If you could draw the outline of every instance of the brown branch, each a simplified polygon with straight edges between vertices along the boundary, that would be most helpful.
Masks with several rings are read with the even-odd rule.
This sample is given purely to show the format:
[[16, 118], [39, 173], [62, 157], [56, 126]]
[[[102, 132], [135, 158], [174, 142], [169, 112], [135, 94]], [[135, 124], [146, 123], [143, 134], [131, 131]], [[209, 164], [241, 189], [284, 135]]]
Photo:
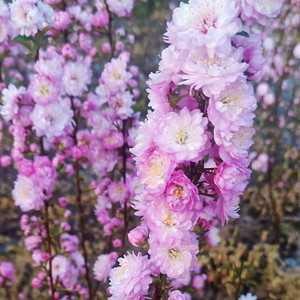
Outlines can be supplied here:
[[[124, 143], [122, 149], [122, 171], [123, 181], [125, 185], [126, 183], [126, 169], [127, 155], [126, 150], [128, 146], [126, 140], [126, 120], [124, 120], [123, 123], [122, 134], [123, 132]], [[127, 204], [127, 200], [126, 198], [124, 205], [124, 222], [122, 240], [122, 257], [125, 253], [125, 245], [127, 232], [128, 224], [128, 217]]]
[[[78, 207], [79, 213], [79, 225], [81, 236], [81, 242], [80, 240], [81, 247], [83, 251], [85, 272], [85, 277], [88, 287], [89, 295], [89, 299], [91, 300], [93, 299], [92, 286], [92, 285], [89, 274], [88, 260], [88, 256], [86, 246], [86, 242], [87, 238], [86, 237], [85, 230], [84, 211], [82, 203], [82, 192], [80, 182], [81, 181], [80, 176], [80, 168], [79, 161], [75, 158], [74, 165], [75, 176], [76, 192], [76, 202]], [[74, 101], [73, 97], [71, 97], [71, 104], [74, 114], [74, 122], [75, 122], [73, 135], [73, 139], [74, 145], [77, 145], [78, 143], [77, 139], [78, 123]]]
[[50, 231], [49, 222], [49, 213], [48, 208], [49, 210], [49, 204], [47, 199], [44, 203], [45, 203], [45, 225], [46, 229], [47, 247], [47, 251], [50, 255], [49, 264], [49, 275], [50, 283], [51, 295], [51, 299], [54, 300], [55, 287], [54, 286], [52, 274], [52, 255], [51, 244], [52, 244]]
[[109, 40], [109, 41], [111, 48], [111, 58], [115, 57], [114, 56], [115, 48], [115, 42], [113, 37], [112, 26], [112, 20], [113, 20], [111, 11], [110, 10], [106, 0], [104, 0], [105, 5], [109, 15], [109, 20], [108, 29], [107, 33], [106, 33]]
[[[49, 221], [49, 203], [47, 198], [44, 202], [45, 212], [45, 223], [46, 231], [47, 251], [50, 255], [49, 264], [49, 270], [48, 274], [50, 282], [51, 298], [53, 300], [54, 300], [55, 287], [54, 284], [52, 273], [52, 246], [51, 248], [52, 242], [50, 230]], [[44, 156], [46, 155], [46, 154], [43, 143], [43, 137], [41, 137], [39, 141], [40, 141], [40, 154]]]
[[158, 286], [157, 285], [154, 293], [154, 294], [152, 298], [152, 300], [159, 300], [159, 299], [161, 292], [161, 288]]

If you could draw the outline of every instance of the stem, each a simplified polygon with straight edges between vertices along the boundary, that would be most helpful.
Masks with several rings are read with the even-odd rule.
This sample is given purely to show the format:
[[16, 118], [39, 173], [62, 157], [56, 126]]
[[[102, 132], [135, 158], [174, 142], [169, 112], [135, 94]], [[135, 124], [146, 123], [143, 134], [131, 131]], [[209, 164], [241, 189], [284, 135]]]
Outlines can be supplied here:
[[111, 48], [111, 58], [113, 58], [115, 50], [115, 46], [113, 37], [112, 28], [112, 14], [110, 10], [106, 0], [104, 0], [105, 5], [109, 15], [109, 20], [107, 36], [108, 37]]
[[9, 286], [6, 285], [4, 286], [6, 297], [7, 300], [12, 300], [12, 296], [11, 295]]
[[152, 300], [158, 300], [160, 296], [161, 292], [161, 288], [158, 286], [156, 286], [155, 292], [152, 298]]
[[242, 268], [243, 266], [243, 262], [240, 270], [239, 273], [239, 278], [238, 285], [236, 290], [235, 299], [238, 300], [240, 295], [240, 290], [242, 286], [242, 274], [243, 270]]
[[[47, 251], [50, 255], [49, 264], [49, 275], [51, 295], [51, 299], [54, 300], [55, 287], [54, 285], [52, 273], [52, 251], [51, 246], [52, 242], [51, 237], [49, 222], [49, 203], [47, 198], [45, 202], [44, 201], [45, 207], [45, 221], [46, 233], [47, 247]], [[45, 156], [46, 155], [43, 143], [43, 137], [41, 137], [40, 140], [40, 151], [41, 155]]]
[[52, 274], [52, 257], [51, 242], [52, 244], [50, 231], [49, 224], [49, 213], [48, 208], [49, 210], [49, 204], [47, 200], [43, 203], [45, 203], [45, 225], [46, 229], [47, 245], [47, 251], [50, 255], [49, 264], [49, 275], [50, 283], [51, 295], [51, 299], [54, 300], [55, 287], [54, 286]]
[[2, 59], [0, 59], [0, 82], [3, 82], [2, 73], [2, 69], [3, 63]]
[[[126, 183], [126, 165], [127, 159], [126, 150], [127, 146], [126, 137], [126, 120], [123, 121], [123, 126], [122, 131], [124, 140], [124, 144], [122, 148], [122, 171], [123, 181], [125, 185]], [[126, 198], [124, 205], [124, 223], [122, 241], [122, 257], [125, 253], [125, 244], [127, 231], [128, 225], [127, 203], [127, 199]]]
[[[91, 281], [89, 276], [88, 257], [86, 246], [86, 240], [87, 240], [86, 236], [85, 231], [84, 212], [82, 204], [82, 192], [80, 182], [80, 168], [78, 160], [76, 159], [74, 163], [75, 174], [76, 192], [76, 202], [78, 207], [79, 213], [79, 224], [81, 235], [81, 242], [80, 240], [81, 247], [83, 251], [84, 260], [84, 264], [86, 272], [85, 273], [85, 277], [88, 287], [89, 295], [89, 299], [92, 300], [93, 298]], [[74, 114], [74, 120], [75, 124], [74, 128], [73, 139], [74, 144], [77, 145], [78, 143], [77, 139], [78, 121], [76, 116], [76, 112], [73, 97], [71, 97], [71, 103]]]

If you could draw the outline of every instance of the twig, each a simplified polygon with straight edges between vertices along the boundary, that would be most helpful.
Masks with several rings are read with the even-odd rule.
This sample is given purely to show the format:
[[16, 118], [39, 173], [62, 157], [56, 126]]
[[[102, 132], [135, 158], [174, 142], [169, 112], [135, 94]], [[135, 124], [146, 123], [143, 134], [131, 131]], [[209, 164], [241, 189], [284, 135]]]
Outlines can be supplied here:
[[[87, 239], [86, 240], [85, 227], [84, 216], [84, 212], [82, 204], [82, 192], [80, 182], [80, 168], [79, 163], [77, 159], [75, 159], [74, 164], [75, 177], [76, 189], [76, 201], [79, 211], [79, 226], [81, 234], [81, 240], [80, 244], [83, 251], [84, 260], [84, 264], [86, 272], [85, 273], [85, 277], [88, 287], [89, 295], [89, 299], [91, 300], [93, 299], [92, 286], [91, 281], [89, 276], [88, 257], [86, 246], [85, 244]], [[77, 139], [78, 121], [77, 119], [75, 106], [73, 97], [71, 97], [71, 104], [74, 114], [74, 123], [75, 121], [73, 136], [73, 141], [76, 146], [78, 143]]]

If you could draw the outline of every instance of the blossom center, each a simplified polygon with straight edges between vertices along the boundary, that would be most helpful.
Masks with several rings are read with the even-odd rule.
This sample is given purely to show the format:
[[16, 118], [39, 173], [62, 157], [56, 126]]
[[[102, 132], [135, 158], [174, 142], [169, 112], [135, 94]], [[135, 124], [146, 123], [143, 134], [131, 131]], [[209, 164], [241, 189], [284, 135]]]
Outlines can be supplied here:
[[113, 75], [116, 80], [120, 80], [121, 79], [121, 75], [120, 74], [116, 69], [113, 73]]
[[176, 248], [171, 248], [173, 249], [169, 249], [168, 253], [170, 258], [175, 259], [173, 260], [178, 260], [179, 258], [179, 250]]
[[47, 86], [42, 86], [40, 90], [40, 93], [44, 96], [48, 94], [49, 92], [49, 90]]
[[198, 26], [199, 30], [204, 34], [206, 34], [210, 28], [216, 28], [216, 20], [212, 15], [208, 15], [199, 20], [201, 21], [200, 22]]
[[179, 185], [176, 185], [176, 188], [174, 190], [174, 195], [177, 197], [181, 200], [183, 196], [182, 194], [183, 192], [183, 187]]
[[188, 135], [186, 131], [184, 126], [181, 126], [181, 127], [178, 132], [176, 136], [176, 143], [182, 145], [186, 144], [188, 137]]
[[174, 225], [173, 221], [171, 217], [172, 216], [168, 216], [163, 219], [163, 224], [169, 227], [175, 226]]

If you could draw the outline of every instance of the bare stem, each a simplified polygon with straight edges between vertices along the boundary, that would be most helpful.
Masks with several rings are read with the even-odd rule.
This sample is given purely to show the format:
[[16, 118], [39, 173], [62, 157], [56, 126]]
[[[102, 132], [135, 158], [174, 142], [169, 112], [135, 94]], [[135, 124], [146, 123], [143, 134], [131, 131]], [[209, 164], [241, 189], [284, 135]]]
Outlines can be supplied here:
[[106, 0], [104, 0], [105, 5], [109, 15], [109, 22], [108, 26], [107, 37], [108, 37], [111, 48], [111, 58], [113, 58], [115, 50], [115, 43], [113, 38], [112, 25], [112, 14], [110, 10]]
[[[122, 171], [123, 181], [125, 185], [126, 183], [126, 169], [127, 155], [126, 151], [127, 147], [126, 138], [126, 120], [123, 121], [123, 126], [122, 131], [124, 140], [124, 144], [122, 148]], [[127, 204], [127, 200], [126, 198], [124, 205], [124, 224], [123, 228], [122, 245], [122, 257], [125, 253], [125, 245], [127, 232], [128, 224], [128, 219]]]
[[51, 299], [54, 300], [54, 296], [55, 290], [52, 273], [52, 253], [51, 244], [52, 244], [50, 231], [49, 222], [49, 204], [47, 199], [45, 202], [45, 225], [46, 229], [47, 247], [47, 251], [50, 255], [49, 264], [49, 275], [51, 294]]
[[[52, 247], [51, 249], [52, 242], [50, 230], [49, 221], [49, 203], [47, 198], [45, 202], [44, 201], [45, 207], [45, 218], [46, 236], [46, 240], [47, 252], [48, 252], [50, 256], [49, 263], [49, 270], [48, 274], [50, 282], [51, 298], [53, 300], [54, 300], [55, 287], [54, 284], [52, 273]], [[41, 137], [40, 140], [40, 154], [44, 156], [45, 155], [46, 155], [44, 148], [43, 141], [43, 137]]]
[[[92, 285], [89, 274], [88, 260], [88, 256], [86, 246], [86, 242], [87, 238], [86, 237], [85, 230], [84, 211], [82, 203], [82, 193], [80, 181], [80, 168], [78, 160], [76, 159], [74, 163], [75, 178], [76, 188], [76, 202], [78, 207], [79, 213], [79, 225], [81, 236], [81, 242], [80, 240], [81, 247], [83, 251], [84, 260], [84, 264], [86, 272], [85, 273], [85, 277], [88, 287], [89, 295], [89, 299], [91, 300], [93, 299], [92, 286]], [[77, 145], [78, 143], [77, 139], [78, 121], [77, 119], [75, 106], [73, 97], [71, 97], [71, 103], [74, 114], [74, 120], [75, 124], [74, 128], [73, 139], [74, 144]]]

